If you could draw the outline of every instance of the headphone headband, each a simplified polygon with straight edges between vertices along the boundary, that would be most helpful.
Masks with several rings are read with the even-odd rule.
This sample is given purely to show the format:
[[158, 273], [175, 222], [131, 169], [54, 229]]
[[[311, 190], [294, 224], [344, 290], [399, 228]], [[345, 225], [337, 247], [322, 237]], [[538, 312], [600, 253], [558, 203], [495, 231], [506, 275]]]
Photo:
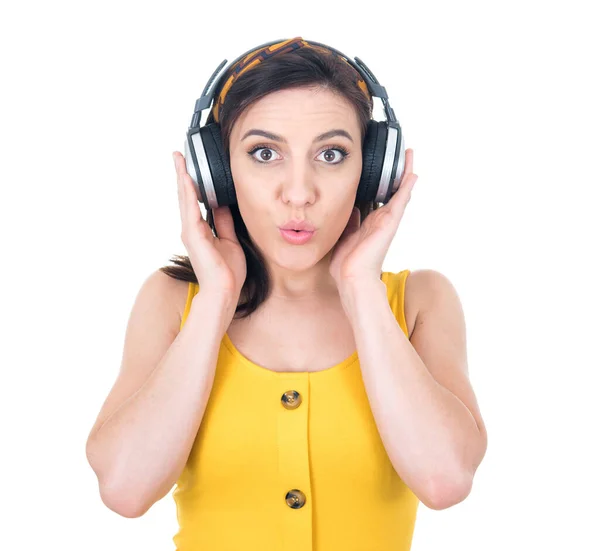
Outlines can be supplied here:
[[[362, 170], [355, 200], [386, 203], [397, 190], [404, 172], [405, 159], [404, 138], [402, 130], [388, 101], [387, 92], [366, 65], [357, 57], [352, 60], [336, 49], [318, 42], [306, 41], [299, 37], [290, 39], [270, 42], [249, 50], [237, 58], [221, 73], [227, 61], [223, 61], [212, 74], [206, 85], [200, 98], [196, 100], [194, 112], [184, 146], [185, 150], [186, 168], [196, 186], [197, 197], [208, 209], [237, 204], [237, 199], [228, 156], [223, 147], [223, 140], [219, 123], [219, 113], [226, 95], [236, 78], [259, 63], [279, 53], [290, 52], [302, 47], [310, 47], [323, 50], [338, 56], [356, 70], [356, 83], [371, 102], [373, 97], [378, 97], [382, 101], [387, 121], [369, 120], [362, 146]], [[200, 127], [201, 112], [211, 107], [214, 120]]]
[[[376, 78], [366, 65], [357, 57], [353, 60], [338, 50], [324, 44], [296, 37], [291, 39], [282, 39], [266, 43], [245, 52], [228, 65], [207, 94], [207, 91], [226, 63], [227, 59], [223, 60], [212, 74], [205, 87], [201, 96], [196, 102], [190, 128], [199, 126], [201, 112], [212, 104], [212, 112], [215, 122], [219, 123], [219, 116], [225, 97], [231, 86], [239, 76], [262, 61], [281, 53], [290, 52], [302, 47], [310, 47], [327, 51], [335, 54], [354, 68], [360, 76], [356, 83], [370, 101], [372, 97], [378, 97], [382, 100], [386, 117], [389, 122], [397, 122], [393, 109], [389, 106], [387, 93], [384, 87], [379, 84]], [[213, 102], [216, 90], [219, 90], [219, 97]]]

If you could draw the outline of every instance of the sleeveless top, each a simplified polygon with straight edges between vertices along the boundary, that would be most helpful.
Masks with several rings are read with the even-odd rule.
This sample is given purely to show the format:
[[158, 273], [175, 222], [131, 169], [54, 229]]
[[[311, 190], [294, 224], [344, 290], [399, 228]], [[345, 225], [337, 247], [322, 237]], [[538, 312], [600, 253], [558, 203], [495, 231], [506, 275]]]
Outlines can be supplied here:
[[[254, 363], [240, 353], [225, 332], [220, 346], [213, 385], [201, 424], [185, 466], [173, 492], [179, 529], [173, 539], [177, 551], [275, 551], [291, 549], [298, 551], [409, 551], [411, 544], [419, 500], [394, 470], [379, 435], [364, 386], [357, 351], [338, 364], [317, 372], [275, 372]], [[404, 333], [408, 336], [404, 310], [404, 288], [409, 269], [397, 273], [381, 272], [391, 309]], [[189, 312], [192, 298], [198, 291], [198, 284], [190, 282], [187, 301], [181, 324], [182, 329]]]

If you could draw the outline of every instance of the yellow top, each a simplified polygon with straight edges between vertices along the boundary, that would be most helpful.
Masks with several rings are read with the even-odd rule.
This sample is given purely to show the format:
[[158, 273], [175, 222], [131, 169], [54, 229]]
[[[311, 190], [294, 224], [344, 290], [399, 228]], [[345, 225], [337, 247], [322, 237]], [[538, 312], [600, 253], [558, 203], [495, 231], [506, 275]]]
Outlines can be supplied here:
[[[315, 372], [276, 372], [255, 364], [241, 354], [226, 334], [221, 342], [213, 385], [204, 416], [186, 464], [172, 494], [176, 504], [179, 530], [173, 538], [177, 551], [275, 551], [291, 549], [302, 551], [406, 551], [410, 550], [419, 500], [393, 469], [377, 430], [363, 383], [357, 351], [337, 365]], [[404, 310], [404, 288], [409, 269], [397, 273], [383, 272], [389, 304], [404, 333], [408, 336]], [[199, 285], [191, 283], [181, 326], [183, 327]]]

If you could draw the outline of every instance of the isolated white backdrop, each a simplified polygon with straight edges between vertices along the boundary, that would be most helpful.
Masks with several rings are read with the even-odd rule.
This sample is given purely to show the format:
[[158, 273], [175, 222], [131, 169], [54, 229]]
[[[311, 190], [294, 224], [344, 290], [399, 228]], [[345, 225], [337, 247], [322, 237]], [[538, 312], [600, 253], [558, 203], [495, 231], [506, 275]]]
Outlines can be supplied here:
[[143, 280], [176, 253], [183, 254], [172, 151], [181, 150], [195, 101], [216, 65], [266, 41], [300, 35], [364, 60], [386, 88], [414, 155], [414, 170], [420, 177], [383, 268], [387, 270], [433, 268], [446, 274], [458, 290], [466, 316], [470, 375], [489, 434], [488, 450], [467, 500], [441, 512], [419, 507], [413, 550], [599, 550], [598, 399], [598, 225], [599, 145], [598, 31], [592, 2], [408, 2], [372, 3], [352, 10], [347, 3], [121, 2], [33, 2], [3, 5], [0, 14], [0, 42], [2, 57], [0, 234], [2, 241], [2, 375], [1, 396], [3, 505], [0, 520], [0, 549], [169, 550], [177, 528], [174, 502], [169, 494], [139, 519], [124, 519], [104, 506], [85, 456], [86, 437], [118, 373], [128, 312]]

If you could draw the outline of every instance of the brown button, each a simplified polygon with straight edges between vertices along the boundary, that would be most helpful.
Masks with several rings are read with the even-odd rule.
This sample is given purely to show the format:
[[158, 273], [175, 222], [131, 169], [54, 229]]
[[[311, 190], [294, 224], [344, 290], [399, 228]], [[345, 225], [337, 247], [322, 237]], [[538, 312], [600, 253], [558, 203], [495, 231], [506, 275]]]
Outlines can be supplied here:
[[304, 493], [298, 489], [294, 489], [287, 492], [286, 497], [286, 502], [289, 507], [294, 509], [298, 509], [304, 506], [306, 502], [306, 497]]
[[302, 400], [301, 396], [296, 390], [291, 390], [284, 393], [281, 398], [281, 402], [286, 409], [295, 409], [300, 405]]

